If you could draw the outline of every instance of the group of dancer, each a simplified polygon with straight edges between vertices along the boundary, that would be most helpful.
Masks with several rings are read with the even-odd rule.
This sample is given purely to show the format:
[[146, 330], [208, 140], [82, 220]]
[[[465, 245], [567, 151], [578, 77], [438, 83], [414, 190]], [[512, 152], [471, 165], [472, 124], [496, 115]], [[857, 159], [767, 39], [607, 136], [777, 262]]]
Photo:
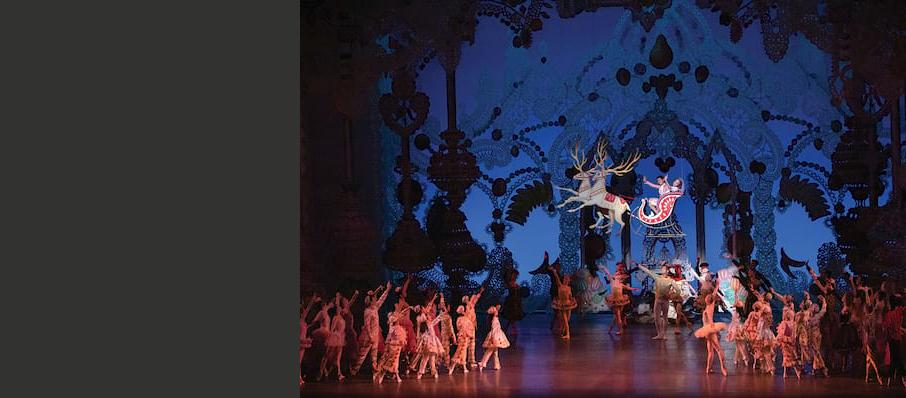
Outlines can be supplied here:
[[[348, 299], [337, 291], [333, 300], [327, 301], [314, 294], [307, 300], [301, 311], [300, 362], [304, 371], [306, 349], [312, 349], [320, 360], [317, 380], [321, 380], [331, 375], [335, 369], [339, 381], [345, 379], [344, 370], [353, 376], [359, 373], [369, 357], [373, 381], [381, 383], [387, 376], [401, 382], [400, 372], [414, 372], [419, 380], [428, 370], [434, 378], [439, 377], [439, 368], [444, 367], [450, 375], [459, 367], [467, 374], [471, 368], [485, 369], [493, 356], [493, 369], [500, 370], [499, 350], [507, 348], [510, 344], [498, 318], [502, 308], [500, 304], [490, 306], [487, 311], [491, 318], [489, 330], [483, 342], [484, 353], [480, 360], [476, 361], [476, 336], [477, 326], [476, 305], [484, 290], [483, 286], [476, 294], [464, 296], [455, 311], [457, 321], [453, 321], [452, 307], [442, 293], [427, 291], [424, 302], [413, 306], [408, 301], [411, 275], [400, 286], [393, 289], [390, 282], [366, 293], [362, 328], [356, 333], [351, 307], [359, 296], [358, 290]], [[392, 289], [397, 294], [397, 301], [386, 316], [387, 334], [383, 332], [380, 320], [381, 310]], [[309, 314], [316, 305], [320, 307], [311, 322], [312, 331], [309, 336]], [[303, 372], [300, 371], [299, 385], [304, 384]], [[522, 312], [521, 305], [507, 310]], [[515, 275], [511, 278], [515, 285]]]
[[[694, 307], [701, 312], [701, 326], [691, 333], [704, 341], [707, 354], [705, 374], [713, 373], [715, 358], [722, 376], [728, 376], [721, 339], [735, 343], [733, 362], [760, 373], [774, 375], [779, 364], [785, 379], [790, 369], [798, 379], [807, 374], [826, 377], [832, 374], [853, 374], [864, 357], [866, 382], [875, 380], [881, 384], [896, 382], [906, 385], [902, 356], [904, 293], [883, 281], [876, 287], [869, 286], [864, 278], [850, 275], [844, 286], [839, 287], [836, 279], [806, 267], [813, 280], [813, 291], [803, 291], [798, 304], [791, 294], [779, 294], [757, 269], [757, 261], [734, 261], [727, 296], [718, 285], [716, 273], [710, 272], [708, 263], [698, 263], [691, 277], [685, 277], [679, 265], [662, 263], [657, 273], [643, 264], [633, 264], [632, 269], [619, 262], [613, 272], [603, 265], [598, 267], [609, 287], [605, 300], [614, 315], [608, 333], [625, 334], [634, 293], [640, 290], [629, 283], [632, 274], [639, 270], [653, 280], [651, 309], [656, 331], [653, 340], [666, 340], [669, 308], [676, 312], [674, 334], [680, 334], [682, 324], [692, 329], [692, 323], [684, 313], [683, 304], [693, 296]], [[476, 306], [485, 289], [463, 297], [455, 312], [443, 294], [429, 289], [421, 294], [424, 300], [415, 306], [409, 302], [410, 276], [394, 289], [390, 282], [365, 294], [362, 328], [356, 332], [351, 308], [360, 295], [356, 291], [349, 299], [337, 292], [332, 300], [323, 300], [316, 294], [307, 299], [301, 314], [300, 360], [304, 360], [306, 348], [311, 350], [318, 361], [318, 380], [328, 377], [336, 370], [338, 380], [344, 380], [344, 371], [353, 376], [360, 373], [369, 357], [373, 381], [380, 383], [388, 376], [399, 382], [401, 373], [439, 377], [440, 367], [451, 374], [460, 367], [464, 374], [475, 368], [484, 370], [493, 356], [493, 369], [500, 369], [499, 350], [511, 346], [506, 333], [516, 334], [515, 322], [523, 317], [520, 288], [516, 281], [518, 273], [513, 269], [505, 274], [505, 285], [509, 291], [503, 305], [492, 303], [487, 310], [490, 326], [483, 341], [484, 355], [476, 361], [477, 320]], [[569, 340], [571, 312], [578, 307], [569, 274], [562, 273], [559, 260], [551, 264], [546, 253], [542, 265], [531, 274], [548, 274], [551, 279], [552, 330], [557, 337]], [[386, 315], [386, 330], [380, 321], [383, 306], [393, 290], [396, 302]], [[719, 310], [730, 315], [730, 323], [715, 321], [715, 313]], [[309, 315], [317, 305], [318, 309], [309, 324]], [[501, 315], [508, 321], [504, 328], [499, 321]], [[691, 285], [697, 281], [698, 292]], [[305, 383], [300, 372], [300, 384]]]

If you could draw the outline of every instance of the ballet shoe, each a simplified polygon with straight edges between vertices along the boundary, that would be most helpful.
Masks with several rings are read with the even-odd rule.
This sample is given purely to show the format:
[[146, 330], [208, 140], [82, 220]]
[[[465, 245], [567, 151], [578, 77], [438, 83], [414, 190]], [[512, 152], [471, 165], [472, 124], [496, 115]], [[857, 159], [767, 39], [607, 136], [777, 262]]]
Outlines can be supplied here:
[[494, 370], [498, 370], [498, 372], [501, 368], [502, 367], [498, 366], [493, 368]]
[[621, 333], [623, 332], [618, 331], [614, 334], [619, 335], [623, 334]]
[[721, 372], [724, 377], [727, 377], [728, 375], [727, 371], [725, 371], [727, 370], [723, 368], [722, 367]]
[[402, 381], [402, 380], [399, 376], [398, 374], [396, 377], [396, 381], [397, 383], [401, 383]]
[[448, 375], [452, 375], [453, 374], [453, 370], [451, 368], [448, 373]]
[[464, 367], [464, 374], [465, 374], [469, 373], [469, 369], [465, 369]]
[[417, 373], [416, 379], [420, 379], [422, 378], [422, 374], [420, 372], [418, 375]]
[[433, 376], [435, 379], [439, 378], [439, 375], [436, 371], [433, 375]]
[[338, 376], [338, 380], [341, 381], [343, 381], [345, 378], [345, 376], [341, 374]]

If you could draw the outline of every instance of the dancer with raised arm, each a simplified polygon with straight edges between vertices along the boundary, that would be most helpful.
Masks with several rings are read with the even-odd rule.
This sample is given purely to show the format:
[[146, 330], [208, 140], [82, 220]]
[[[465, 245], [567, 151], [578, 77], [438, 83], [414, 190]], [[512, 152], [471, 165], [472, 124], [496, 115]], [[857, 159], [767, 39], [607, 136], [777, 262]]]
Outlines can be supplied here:
[[344, 307], [342, 303], [343, 298], [341, 294], [337, 293], [332, 311], [334, 314], [331, 321], [330, 332], [327, 342], [327, 350], [321, 362], [321, 371], [318, 378], [319, 382], [324, 377], [328, 377], [335, 366], [338, 374], [338, 378], [341, 382], [345, 378], [340, 365], [343, 349], [346, 344], [346, 329], [344, 317], [342, 313]]
[[570, 275], [565, 275], [561, 278], [558, 271], [552, 269], [552, 276], [557, 289], [557, 296], [552, 299], [552, 307], [555, 311], [556, 315], [560, 320], [563, 329], [563, 333], [560, 337], [566, 340], [570, 340], [570, 328], [569, 323], [571, 312], [578, 305], [572, 294], [570, 283], [571, 279]]
[[430, 311], [429, 307], [423, 307], [419, 310], [417, 305], [416, 312], [420, 312], [417, 318], [417, 324], [419, 335], [419, 341], [417, 345], [418, 354], [420, 359], [418, 367], [417, 379], [420, 379], [425, 372], [429, 364], [433, 378], [438, 378], [436, 359], [440, 354], [443, 348], [439, 339], [435, 333], [435, 326], [442, 320], [439, 316], [432, 319], [427, 315]]
[[654, 280], [654, 288], [655, 298], [653, 311], [657, 333], [652, 339], [657, 340], [666, 340], [667, 319], [669, 308], [669, 298], [674, 287], [674, 283], [673, 279], [666, 276], [660, 275], [655, 273], [643, 265], [637, 267], [644, 272]]
[[463, 299], [466, 315], [471, 322], [472, 332], [473, 339], [469, 343], [467, 354], [468, 365], [473, 368], [477, 366], [475, 347], [475, 337], [477, 330], [477, 319], [475, 307], [482, 294], [485, 290], [485, 286], [482, 286], [477, 293], [470, 296], [464, 296]]
[[385, 374], [392, 374], [398, 383], [402, 381], [399, 375], [400, 358], [403, 347], [407, 344], [407, 332], [398, 322], [400, 316], [398, 312], [391, 312], [388, 317], [388, 324], [389, 328], [387, 337], [384, 345], [385, 349], [381, 357], [378, 369], [373, 375], [373, 381], [377, 381], [379, 384], [383, 381]]
[[442, 351], [439, 357], [441, 363], [448, 369], [452, 366], [451, 361], [451, 342], [456, 345], [456, 334], [453, 326], [453, 322], [450, 313], [450, 306], [446, 303], [444, 295], [440, 294], [440, 307], [441, 311], [438, 316], [441, 320], [439, 324], [440, 328], [440, 339], [442, 347]]
[[660, 197], [667, 193], [671, 192], [671, 186], [667, 182], [667, 176], [665, 175], [663, 176], [657, 176], [656, 179], [657, 183], [652, 183], [646, 179], [648, 178], [643, 175], [643, 183], [648, 186], [657, 189], [659, 197], [655, 198], [649, 198], [643, 199], [646, 203], [653, 211], [657, 211], [657, 204]]
[[[363, 322], [363, 326], [359, 336], [358, 351], [356, 358], [351, 367], [350, 372], [351, 375], [356, 375], [359, 371], [369, 353], [371, 357], [372, 371], [376, 372], [378, 368], [378, 356], [381, 343], [383, 339], [379, 319], [379, 311], [388, 296], [390, 291], [391, 283], [388, 281], [385, 286], [381, 286], [372, 292], [368, 292], [368, 299], [366, 299], [366, 307], [364, 311]], [[376, 298], [373, 297], [377, 294], [381, 295]]]
[[468, 373], [470, 368], [467, 364], [467, 351], [475, 337], [475, 328], [470, 318], [466, 315], [465, 307], [461, 305], [457, 309], [458, 318], [456, 322], [457, 332], [457, 348], [451, 359], [451, 365], [449, 368], [448, 373], [452, 375], [457, 366], [462, 366], [463, 372]]
[[[621, 335], [624, 330], [623, 314], [624, 307], [630, 303], [630, 296], [622, 291], [625, 289], [632, 291], [639, 291], [640, 289], [626, 285], [624, 281], [628, 279], [628, 274], [621, 272], [611, 274], [608, 268], [604, 264], [598, 265], [598, 269], [603, 271], [606, 275], [610, 288], [611, 294], [605, 297], [606, 302], [613, 312], [614, 319], [609, 328], [608, 333], [612, 332], [614, 325], [617, 325], [617, 335]], [[619, 272], [621, 263], [618, 263], [617, 268]], [[601, 294], [607, 293], [603, 291]]]

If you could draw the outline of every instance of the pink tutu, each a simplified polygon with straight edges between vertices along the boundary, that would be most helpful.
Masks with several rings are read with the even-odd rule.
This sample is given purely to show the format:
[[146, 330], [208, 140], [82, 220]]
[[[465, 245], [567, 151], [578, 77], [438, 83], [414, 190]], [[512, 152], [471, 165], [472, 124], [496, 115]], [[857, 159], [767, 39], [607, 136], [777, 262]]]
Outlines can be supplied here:
[[624, 306], [630, 303], [630, 298], [626, 295], [615, 296], [613, 295], [609, 295], [604, 298], [609, 307], [614, 308], [612, 307]]
[[723, 322], [717, 322], [707, 325], [705, 325], [694, 332], [694, 336], [698, 338], [705, 338], [710, 335], [718, 333], [723, 330], [727, 329], [727, 324]]

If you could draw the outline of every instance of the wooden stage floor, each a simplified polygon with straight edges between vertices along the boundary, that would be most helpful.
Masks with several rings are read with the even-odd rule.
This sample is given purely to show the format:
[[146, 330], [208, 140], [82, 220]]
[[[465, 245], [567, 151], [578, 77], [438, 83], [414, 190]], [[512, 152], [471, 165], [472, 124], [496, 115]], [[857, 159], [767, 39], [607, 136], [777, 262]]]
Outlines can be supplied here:
[[[330, 381], [318, 382], [311, 379], [301, 388], [301, 397], [328, 396], [344, 397], [355, 396], [555, 396], [657, 396], [756, 396], [760, 397], [799, 396], [906, 396], [906, 390], [902, 385], [886, 387], [873, 383], [867, 384], [860, 378], [833, 376], [829, 378], [806, 376], [798, 382], [794, 375], [785, 380], [781, 377], [753, 373], [752, 369], [736, 368], [732, 363], [733, 343], [723, 342], [729, 376], [725, 378], [719, 373], [704, 375], [706, 356], [703, 341], [696, 338], [685, 328], [680, 336], [673, 334], [672, 324], [667, 341], [653, 341], [654, 325], [631, 325], [624, 336], [609, 335], [607, 331], [612, 315], [589, 315], [584, 320], [574, 316], [572, 323], [572, 340], [564, 341], [552, 336], [548, 329], [551, 314], [528, 315], [520, 324], [518, 339], [500, 354], [502, 369], [462, 374], [460, 369], [452, 377], [442, 371], [438, 379], [427, 376], [418, 381], [414, 375], [404, 376], [401, 384], [389, 379], [380, 385], [372, 383], [369, 370], [338, 383], [335, 376]], [[484, 351], [478, 344], [478, 356]]]

